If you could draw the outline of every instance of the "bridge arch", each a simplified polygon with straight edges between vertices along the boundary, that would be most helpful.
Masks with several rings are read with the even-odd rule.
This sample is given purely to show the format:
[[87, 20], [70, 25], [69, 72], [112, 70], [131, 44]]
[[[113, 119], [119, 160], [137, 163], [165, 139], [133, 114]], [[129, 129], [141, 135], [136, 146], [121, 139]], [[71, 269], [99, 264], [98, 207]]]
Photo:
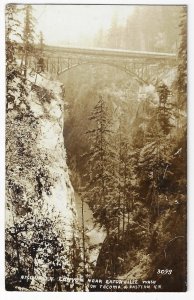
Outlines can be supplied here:
[[134, 72], [122, 66], [120, 66], [116, 64], [108, 62], [106, 62], [100, 61], [102, 62], [94, 61], [85, 61], [87, 62], [83, 62], [73, 65], [72, 65], [69, 67], [65, 68], [59, 72], [57, 74], [58, 77], [66, 72], [71, 71], [69, 70], [74, 69], [80, 66], [85, 65], [93, 65], [97, 64], [102, 65], [108, 65], [108, 66], [116, 68], [135, 78], [140, 84], [144, 84], [148, 85], [152, 83], [150, 82], [149, 82], [139, 76]]

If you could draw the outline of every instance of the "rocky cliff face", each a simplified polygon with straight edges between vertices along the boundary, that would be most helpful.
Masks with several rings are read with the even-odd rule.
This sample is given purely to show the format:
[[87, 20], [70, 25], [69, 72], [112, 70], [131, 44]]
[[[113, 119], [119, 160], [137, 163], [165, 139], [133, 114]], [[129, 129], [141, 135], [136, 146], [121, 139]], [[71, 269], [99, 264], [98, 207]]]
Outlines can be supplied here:
[[[70, 227], [73, 222], [75, 222], [74, 193], [69, 177], [68, 168], [66, 162], [66, 152], [64, 147], [63, 126], [64, 122], [63, 117], [63, 110], [64, 100], [62, 97], [62, 87], [60, 83], [55, 81], [50, 81], [42, 77], [41, 76], [36, 84], [41, 88], [45, 88], [50, 95], [51, 98], [48, 102], [48, 99], [39, 99], [32, 94], [31, 97], [31, 107], [34, 115], [40, 118], [40, 122], [39, 133], [37, 139], [37, 148], [47, 154], [51, 160], [49, 163], [45, 162], [48, 166], [49, 173], [53, 177], [54, 183], [51, 189], [51, 195], [43, 195], [46, 202], [51, 207], [53, 206], [55, 210], [63, 216], [66, 225]], [[66, 231], [70, 234], [71, 230], [67, 229]]]
[[[13, 104], [8, 106], [6, 122], [6, 146], [7, 150], [6, 165], [6, 257], [6, 289], [11, 290], [63, 290], [71, 288], [67, 284], [63, 286], [56, 280], [62, 273], [62, 266], [66, 265], [66, 272], [65, 276], [69, 276], [75, 266], [71, 260], [72, 245], [78, 249], [78, 234], [76, 230], [76, 214], [74, 206], [74, 192], [69, 177], [64, 146], [63, 133], [63, 102], [61, 84], [47, 79], [38, 75], [34, 84], [35, 78], [29, 76], [22, 92], [22, 80], [17, 78], [12, 82], [13, 98]], [[55, 278], [48, 282], [48, 277]]]

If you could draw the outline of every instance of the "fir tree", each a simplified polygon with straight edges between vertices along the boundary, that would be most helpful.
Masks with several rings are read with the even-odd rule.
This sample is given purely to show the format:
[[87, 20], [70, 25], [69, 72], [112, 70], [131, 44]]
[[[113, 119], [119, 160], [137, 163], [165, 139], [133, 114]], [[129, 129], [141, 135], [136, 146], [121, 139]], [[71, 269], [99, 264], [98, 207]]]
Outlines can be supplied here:
[[99, 100], [92, 111], [91, 115], [89, 119], [93, 125], [92, 124], [93, 128], [88, 130], [86, 133], [89, 136], [90, 148], [89, 152], [86, 154], [88, 158], [89, 176], [89, 182], [86, 187], [86, 191], [87, 197], [89, 204], [94, 210], [94, 215], [98, 221], [105, 226], [109, 233], [110, 222], [111, 223], [109, 206], [111, 199], [111, 183], [113, 172], [111, 164], [114, 156], [113, 152], [111, 148], [111, 132], [110, 121], [107, 108], [105, 101], [100, 94]]
[[180, 27], [180, 43], [178, 51], [178, 72], [176, 84], [178, 96], [178, 107], [181, 109], [185, 109], [186, 102], [187, 84], [187, 7], [183, 6], [181, 11], [179, 29]]
[[[169, 167], [171, 163], [172, 157], [172, 147], [170, 143], [171, 138], [169, 134], [171, 131], [172, 125], [170, 121], [172, 114], [171, 107], [169, 103], [168, 104], [170, 92], [166, 85], [162, 84], [158, 87], [159, 104], [152, 116], [147, 126], [147, 130], [145, 134], [145, 144], [142, 148], [140, 152], [139, 159], [140, 184], [142, 188], [144, 195], [147, 195], [145, 199], [149, 204], [153, 213], [159, 215], [160, 213], [159, 196], [162, 191], [165, 191], [165, 187], [164, 183], [167, 175], [169, 171]], [[155, 125], [153, 127], [153, 121]]]
[[23, 39], [23, 50], [24, 56], [22, 61], [22, 65], [24, 69], [24, 77], [26, 78], [27, 73], [28, 61], [31, 52], [32, 53], [34, 50], [34, 22], [35, 20], [33, 16], [33, 10], [32, 5], [27, 4], [27, 5], [24, 6], [24, 15], [25, 13], [24, 20]]
[[39, 39], [40, 51], [41, 55], [43, 53], [44, 43], [44, 39], [42, 31], [40, 31]]
[[118, 144], [116, 149], [118, 160], [118, 167], [115, 173], [116, 183], [115, 192], [115, 196], [114, 198], [118, 199], [116, 203], [114, 203], [114, 207], [116, 208], [118, 217], [118, 238], [120, 238], [120, 231], [122, 227], [122, 237], [124, 235], [126, 224], [125, 220], [127, 215], [129, 220], [129, 213], [131, 204], [130, 203], [132, 199], [131, 190], [131, 181], [133, 177], [133, 169], [131, 161], [130, 152], [131, 151], [129, 143], [128, 134], [128, 129], [126, 126], [127, 122], [123, 115], [119, 117], [119, 126], [118, 131], [115, 138], [119, 141], [115, 144]]
[[18, 40], [20, 40], [21, 36], [19, 33], [19, 28], [20, 24], [18, 16], [19, 9], [18, 9], [17, 5], [11, 4], [10, 4], [6, 6], [6, 85], [6, 111], [12, 110], [13, 109], [17, 107], [14, 95], [14, 92], [18, 89], [21, 91], [20, 96], [25, 89], [25, 88], [21, 79], [20, 83], [16, 82], [17, 78], [20, 78], [21, 74], [21, 71], [19, 66], [16, 61], [16, 56], [18, 53], [20, 47], [19, 46]]

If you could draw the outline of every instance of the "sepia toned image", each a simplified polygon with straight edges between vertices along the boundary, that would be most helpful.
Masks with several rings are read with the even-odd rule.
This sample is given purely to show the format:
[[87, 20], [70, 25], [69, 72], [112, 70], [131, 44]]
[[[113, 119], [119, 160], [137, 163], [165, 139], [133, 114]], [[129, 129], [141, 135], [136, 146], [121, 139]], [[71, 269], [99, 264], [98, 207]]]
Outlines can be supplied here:
[[6, 173], [5, 262], [5, 287], [7, 291], [90, 292], [185, 292], [187, 288], [187, 5], [163, 5], [25, 4], [7, 4], [5, 10], [6, 24]]

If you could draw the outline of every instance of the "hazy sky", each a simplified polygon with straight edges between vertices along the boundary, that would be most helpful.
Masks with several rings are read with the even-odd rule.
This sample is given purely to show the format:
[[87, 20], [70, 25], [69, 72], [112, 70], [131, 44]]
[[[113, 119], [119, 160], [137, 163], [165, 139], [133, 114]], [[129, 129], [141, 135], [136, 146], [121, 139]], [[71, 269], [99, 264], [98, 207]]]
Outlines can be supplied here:
[[110, 27], [112, 16], [117, 13], [119, 23], [125, 23], [127, 16], [131, 14], [134, 8], [131, 6], [98, 5], [33, 5], [34, 9], [34, 14], [37, 20], [37, 24], [36, 26], [38, 30], [43, 32], [46, 44], [58, 44], [63, 41], [72, 44], [77, 43], [85, 38], [89, 38], [93, 39], [95, 34], [101, 27], [107, 29]]

